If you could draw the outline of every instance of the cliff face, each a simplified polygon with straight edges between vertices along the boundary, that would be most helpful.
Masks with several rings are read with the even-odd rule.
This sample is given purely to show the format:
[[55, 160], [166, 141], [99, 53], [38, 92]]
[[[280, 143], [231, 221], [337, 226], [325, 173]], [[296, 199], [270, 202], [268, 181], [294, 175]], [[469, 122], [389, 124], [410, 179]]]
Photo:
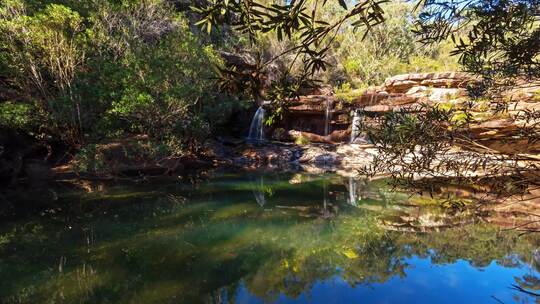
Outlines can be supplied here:
[[533, 127], [538, 123], [538, 118], [526, 117], [528, 113], [540, 111], [540, 83], [525, 83], [511, 90], [503, 91], [498, 99], [506, 105], [506, 110], [494, 111], [495, 103], [491, 100], [471, 97], [467, 88], [479, 81], [465, 73], [448, 72], [446, 73], [430, 73], [397, 75], [387, 79], [381, 86], [369, 88], [346, 101], [331, 93], [309, 95], [303, 96], [292, 106], [281, 127], [287, 130], [300, 131], [303, 136], [318, 142], [346, 142], [351, 133], [351, 111], [361, 108], [367, 117], [378, 117], [393, 111], [406, 111], [412, 113], [422, 111], [422, 105], [439, 106], [447, 109], [452, 108], [457, 111], [465, 110], [472, 115], [473, 120], [468, 131], [471, 137], [489, 148], [502, 152], [540, 153], [540, 142], [518, 139], [518, 135], [526, 129]]

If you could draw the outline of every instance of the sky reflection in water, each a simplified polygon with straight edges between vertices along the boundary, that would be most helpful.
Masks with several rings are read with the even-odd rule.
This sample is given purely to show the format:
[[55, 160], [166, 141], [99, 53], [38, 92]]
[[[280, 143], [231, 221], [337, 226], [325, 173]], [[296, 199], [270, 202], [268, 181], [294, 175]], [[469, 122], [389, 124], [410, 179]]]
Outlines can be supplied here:
[[[60, 201], [32, 216], [6, 218], [0, 226], [0, 277], [11, 279], [0, 282], [0, 297], [3, 303], [261, 303], [269, 302], [300, 303], [535, 303], [536, 297], [511, 289], [514, 283], [534, 293], [540, 290], [538, 236], [531, 234], [519, 237], [514, 231], [500, 232], [499, 228], [485, 224], [453, 225], [454, 220], [478, 216], [465, 210], [448, 216], [445, 210], [433, 206], [415, 207], [407, 195], [393, 192], [380, 181], [368, 183], [331, 175], [274, 174], [264, 175], [245, 174], [241, 175], [219, 175], [192, 186], [176, 182], [112, 187], [98, 193], [86, 194], [70, 191], [60, 192]], [[394, 231], [422, 229], [427, 233]]]

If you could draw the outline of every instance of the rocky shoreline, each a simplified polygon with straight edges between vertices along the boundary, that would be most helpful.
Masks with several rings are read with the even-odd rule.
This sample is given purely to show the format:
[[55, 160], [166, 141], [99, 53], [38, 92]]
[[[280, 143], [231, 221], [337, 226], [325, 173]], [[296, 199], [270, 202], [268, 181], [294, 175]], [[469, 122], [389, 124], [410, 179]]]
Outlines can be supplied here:
[[[0, 151], [1, 176], [17, 171], [29, 181], [64, 180], [74, 179], [103, 180], [144, 176], [176, 175], [199, 170], [219, 167], [228, 168], [245, 168], [292, 169], [310, 172], [337, 172], [349, 176], [358, 176], [364, 167], [369, 166], [380, 150], [371, 144], [350, 144], [351, 140], [353, 113], [361, 110], [363, 122], [368, 123], [390, 112], [403, 111], [414, 113], [422, 110], [422, 105], [459, 109], [468, 107], [473, 117], [466, 132], [468, 136], [496, 154], [522, 153], [526, 160], [511, 165], [526, 165], [540, 160], [540, 141], [531, 141], [519, 136], [524, 130], [538, 123], [537, 119], [524, 119], [521, 113], [540, 110], [540, 83], [530, 83], [519, 88], [504, 92], [502, 97], [507, 100], [508, 110], [499, 115], [486, 115], [493, 106], [490, 101], [470, 99], [467, 87], [479, 81], [466, 74], [452, 72], [397, 75], [386, 80], [384, 84], [345, 97], [323, 88], [308, 93], [292, 103], [282, 121], [266, 130], [264, 135], [268, 140], [261, 144], [248, 144], [242, 138], [223, 137], [207, 141], [197, 154], [188, 154], [178, 157], [157, 157], [140, 150], [148, 143], [148, 138], [141, 136], [103, 143], [94, 144], [94, 150], [86, 154], [100, 164], [92, 170], [82, 168], [76, 159], [66, 164], [53, 166], [37, 159], [25, 160], [23, 154], [4, 158], [10, 151]], [[465, 154], [473, 158], [476, 152], [455, 147], [455, 154], [443, 156], [458, 158]], [[502, 163], [495, 156], [490, 160], [495, 165]], [[378, 172], [383, 176], [389, 172]]]

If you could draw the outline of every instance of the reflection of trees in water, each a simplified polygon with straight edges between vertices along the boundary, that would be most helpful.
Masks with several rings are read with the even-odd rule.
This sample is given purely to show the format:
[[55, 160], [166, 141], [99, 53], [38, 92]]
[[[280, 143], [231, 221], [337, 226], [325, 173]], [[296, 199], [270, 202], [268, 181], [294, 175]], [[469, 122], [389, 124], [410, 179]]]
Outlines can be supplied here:
[[[539, 259], [537, 250], [540, 240], [536, 233], [520, 236], [514, 231], [501, 232], [497, 227], [481, 224], [451, 228], [429, 233], [407, 233], [383, 230], [380, 225], [381, 213], [365, 208], [348, 208], [331, 218], [297, 216], [299, 212], [276, 208], [264, 211], [252, 202], [253, 181], [246, 181], [245, 187], [239, 182], [234, 184], [236, 190], [227, 192], [234, 204], [222, 202], [223, 196], [215, 200], [202, 199], [193, 201], [164, 199], [159, 191], [141, 193], [133, 203], [133, 197], [126, 196], [130, 204], [112, 200], [117, 207], [96, 207], [82, 218], [73, 211], [59, 212], [26, 223], [25, 228], [4, 226], [6, 239], [0, 246], [0, 275], [11, 278], [11, 282], [1, 283], [0, 296], [17, 295], [22, 302], [39, 302], [43, 299], [65, 299], [72, 302], [86, 301], [91, 302], [128, 302], [135, 298], [141, 301], [163, 302], [174, 299], [186, 302], [197, 302], [204, 296], [216, 302], [232, 301], [241, 283], [252, 293], [266, 300], [273, 300], [280, 294], [295, 297], [312, 288], [315, 283], [339, 275], [352, 286], [386, 281], [395, 276], [404, 277], [408, 268], [407, 259], [413, 256], [429, 258], [436, 264], [449, 264], [461, 259], [469, 261], [474, 267], [484, 268], [493, 261], [511, 267], [529, 264], [532, 271], [526, 276], [516, 279], [516, 285], [531, 291], [538, 290]], [[322, 208], [340, 203], [339, 198], [348, 196], [346, 183], [339, 179], [326, 185], [319, 181], [296, 187], [296, 198], [290, 198], [291, 185], [258, 180], [258, 185], [271, 188], [277, 201], [294, 206], [298, 198], [308, 198]], [[198, 191], [211, 193], [211, 197], [223, 195], [218, 184], [209, 184], [207, 189], [201, 186]], [[375, 190], [365, 187], [362, 196], [373, 202]], [[59, 257], [65, 257], [62, 273], [58, 271]], [[169, 197], [193, 197], [181, 191]], [[113, 192], [115, 199], [122, 196]], [[87, 245], [90, 234], [93, 241]], [[13, 251], [14, 247], [26, 249]], [[39, 259], [35, 258], [34, 253], [39, 253]]]
[[525, 261], [531, 269], [530, 273], [525, 275], [522, 277], [515, 277], [516, 285], [515, 283], [511, 288], [526, 295], [532, 295], [540, 298], [540, 278], [532, 271], [534, 270], [538, 271], [540, 268], [540, 250], [537, 248], [532, 251], [530, 259]]

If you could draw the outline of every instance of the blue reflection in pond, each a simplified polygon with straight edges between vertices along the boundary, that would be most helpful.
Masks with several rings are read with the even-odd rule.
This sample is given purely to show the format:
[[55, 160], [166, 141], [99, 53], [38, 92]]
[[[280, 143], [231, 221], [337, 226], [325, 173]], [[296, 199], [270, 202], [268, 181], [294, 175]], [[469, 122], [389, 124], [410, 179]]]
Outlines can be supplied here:
[[[191, 183], [173, 181], [98, 187], [99, 191], [88, 193], [64, 188], [46, 189], [45, 193], [57, 191], [59, 199], [39, 206], [33, 214], [4, 216], [0, 226], [0, 303], [360, 303], [535, 303], [540, 289], [539, 236], [503, 229], [485, 222], [496, 222], [496, 214], [476, 212], [476, 208], [446, 209], [437, 204], [437, 198], [412, 196], [394, 191], [382, 181], [359, 181], [334, 175], [275, 173], [266, 175], [248, 174], [219, 174]], [[21, 206], [47, 197], [36, 190], [5, 197]]]

